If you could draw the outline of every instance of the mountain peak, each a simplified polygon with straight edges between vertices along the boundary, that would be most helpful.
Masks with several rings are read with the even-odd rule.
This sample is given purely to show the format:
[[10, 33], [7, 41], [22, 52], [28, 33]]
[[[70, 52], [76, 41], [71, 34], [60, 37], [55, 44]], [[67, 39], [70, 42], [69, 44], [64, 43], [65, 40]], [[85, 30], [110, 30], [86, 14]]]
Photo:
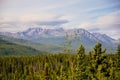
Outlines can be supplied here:
[[95, 33], [90, 33], [90, 32], [86, 30], [81, 28], [71, 29], [66, 29], [66, 30], [60, 27], [53, 27], [55, 28], [47, 27], [39, 27], [35, 28], [30, 28], [27, 30], [23, 32], [13, 33], [15, 34], [11, 33], [0, 33], [2, 35], [10, 36], [16, 38], [17, 38], [29, 39], [27, 40], [32, 39], [49, 38], [55, 38], [62, 37], [66, 37], [66, 32], [71, 35], [74, 35], [75, 31], [77, 35], [77, 37], [78, 37], [85, 43], [89, 41], [91, 44], [91, 42], [95, 43], [99, 41], [103, 42], [101, 43], [110, 44], [114, 44], [116, 41], [110, 37], [105, 34]]

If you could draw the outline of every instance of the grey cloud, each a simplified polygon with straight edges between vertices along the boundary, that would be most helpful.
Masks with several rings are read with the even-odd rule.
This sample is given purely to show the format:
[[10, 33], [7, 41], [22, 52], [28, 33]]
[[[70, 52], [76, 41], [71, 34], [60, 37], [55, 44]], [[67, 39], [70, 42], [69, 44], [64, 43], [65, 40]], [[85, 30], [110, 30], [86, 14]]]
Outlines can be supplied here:
[[112, 29], [120, 30], [120, 23], [116, 24], [111, 24], [109, 27]]
[[90, 29], [88, 30], [94, 32], [95, 31], [99, 31], [101, 29], [97, 28], [92, 28], [94, 29]]
[[24, 23], [20, 22], [0, 22], [0, 25], [9, 25], [7, 24], [11, 25], [16, 26], [14, 25], [21, 24], [31, 24], [42, 25], [55, 26], [61, 25], [65, 24], [69, 22], [68, 20], [57, 20], [53, 21], [40, 21], [28, 22]]
[[67, 20], [58, 20], [56, 21], [48, 21], [38, 22], [40, 21], [34, 22], [30, 22], [38, 25], [46, 25], [55, 26], [64, 24], [70, 22]]
[[120, 23], [112, 23], [108, 25], [100, 24], [101, 25], [98, 24], [97, 26], [97, 24], [93, 26], [91, 26], [92, 28], [88, 30], [93, 31], [106, 30], [114, 30], [119, 31], [120, 29]]
[[[58, 20], [54, 21], [40, 21], [28, 22], [24, 23], [20, 22], [1, 22], [0, 25], [0, 31], [5, 31], [9, 32], [10, 31], [14, 31], [15, 32], [24, 30], [31, 27], [38, 27], [40, 26], [38, 25], [42, 26], [46, 26], [50, 27], [48, 26], [57, 27], [58, 26], [59, 28], [59, 26], [69, 22], [68, 20]], [[34, 24], [35, 24], [36, 25], [34, 25]], [[33, 25], [33, 26], [32, 26], [32, 25]]]
[[[26, 24], [30, 24], [33, 23], [39, 25], [49, 25], [53, 26], [60, 25], [70, 22], [67, 20], [55, 20], [53, 21], [35, 21], [29, 22], [25, 22]], [[13, 21], [9, 22], [0, 22], [0, 25], [4, 24], [8, 24], [15, 25], [20, 23], [23, 24], [25, 23], [23, 22], [18, 22]]]

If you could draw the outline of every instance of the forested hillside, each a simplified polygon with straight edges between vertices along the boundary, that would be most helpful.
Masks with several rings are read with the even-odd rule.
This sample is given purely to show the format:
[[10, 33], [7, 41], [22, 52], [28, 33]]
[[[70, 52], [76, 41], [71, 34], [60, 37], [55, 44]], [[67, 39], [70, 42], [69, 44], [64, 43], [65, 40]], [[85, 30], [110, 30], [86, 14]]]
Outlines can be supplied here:
[[44, 53], [47, 52], [51, 53], [55, 53], [58, 52], [63, 51], [63, 46], [56, 45], [54, 44], [50, 44], [44, 43], [44, 44], [40, 42], [37, 42], [29, 40], [19, 39], [11, 37], [0, 35], [0, 40], [12, 43], [25, 46], [33, 48]]
[[20, 45], [6, 41], [0, 38], [0, 56], [6, 56], [10, 55], [8, 56], [13, 55], [38, 55], [41, 54], [46, 52], [41, 52], [33, 48], [21, 45]]
[[81, 45], [76, 54], [63, 54], [65, 53], [57, 54], [51, 54], [36, 56], [16, 56], [0, 57], [0, 79], [3, 80], [120, 80], [120, 76], [119, 78], [120, 72], [120, 46], [118, 46], [118, 48], [114, 54], [106, 54], [106, 49], [102, 49], [102, 45], [99, 43], [97, 43], [92, 51], [87, 54], [85, 54], [85, 50], [84, 46]]

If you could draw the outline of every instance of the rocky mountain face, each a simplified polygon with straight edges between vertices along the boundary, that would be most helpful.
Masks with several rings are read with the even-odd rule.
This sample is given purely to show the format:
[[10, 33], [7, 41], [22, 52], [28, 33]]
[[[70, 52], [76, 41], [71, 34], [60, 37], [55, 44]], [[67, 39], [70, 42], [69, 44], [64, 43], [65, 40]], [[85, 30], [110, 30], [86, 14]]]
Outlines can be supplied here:
[[31, 40], [37, 41], [45, 43], [50, 43], [52, 44], [57, 43], [61, 43], [65, 42], [66, 35], [67, 33], [68, 37], [72, 36], [72, 41], [75, 37], [79, 38], [79, 41], [78, 42], [82, 44], [91, 45], [89, 44], [94, 44], [99, 41], [100, 42], [101, 42], [106, 45], [112, 45], [112, 46], [117, 44], [118, 42], [117, 40], [113, 39], [105, 34], [95, 33], [91, 33], [84, 29], [70, 29], [66, 30], [62, 28], [55, 28], [51, 29], [47, 28], [29, 28], [29, 29], [23, 32], [14, 33], [4, 32], [0, 32], [0, 35], [3, 35], [16, 38]]

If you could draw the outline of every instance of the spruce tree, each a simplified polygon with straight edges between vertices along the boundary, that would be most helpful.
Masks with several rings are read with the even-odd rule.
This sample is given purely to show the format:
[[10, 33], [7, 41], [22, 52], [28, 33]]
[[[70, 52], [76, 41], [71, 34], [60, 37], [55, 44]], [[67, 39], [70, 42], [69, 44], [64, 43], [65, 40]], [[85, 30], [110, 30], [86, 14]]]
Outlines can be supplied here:
[[106, 68], [106, 64], [107, 66], [106, 60], [106, 56], [104, 54], [106, 50], [106, 49], [102, 51], [102, 44], [98, 42], [95, 46], [94, 48], [94, 52], [93, 50], [91, 57], [90, 64], [89, 70], [90, 69], [89, 71], [91, 72], [88, 74], [91, 79], [96, 80], [101, 80], [103, 77], [105, 80], [106, 71], [107, 73]]
[[84, 70], [85, 66], [84, 65], [85, 53], [85, 49], [83, 45], [82, 44], [77, 52], [77, 61], [76, 70], [76, 74], [78, 79], [82, 79], [85, 71]]

